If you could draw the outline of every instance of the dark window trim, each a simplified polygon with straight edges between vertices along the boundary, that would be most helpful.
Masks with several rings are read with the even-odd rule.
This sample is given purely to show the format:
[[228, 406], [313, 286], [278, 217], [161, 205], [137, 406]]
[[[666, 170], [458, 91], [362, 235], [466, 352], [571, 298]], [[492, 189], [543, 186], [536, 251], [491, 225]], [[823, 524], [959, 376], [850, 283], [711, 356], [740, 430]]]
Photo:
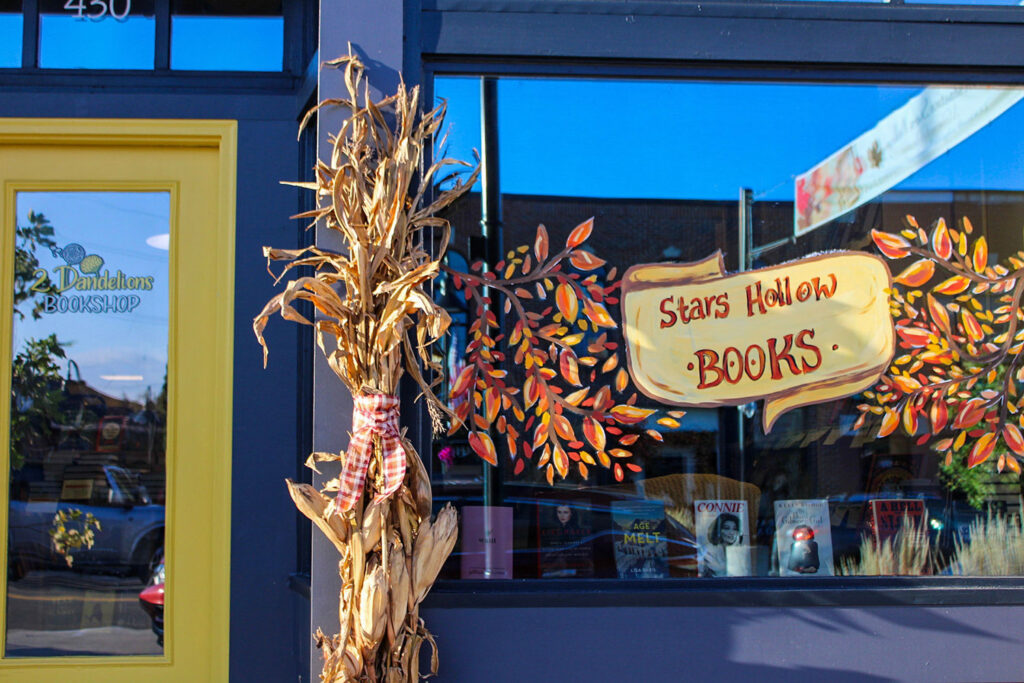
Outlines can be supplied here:
[[1024, 52], [1017, 48], [1024, 40], [1024, 8], [986, 8], [847, 5], [843, 3], [800, 5], [795, 4], [615, 3], [524, 3], [500, 7], [494, 4], [435, 0], [420, 13], [420, 52], [427, 60], [608, 60], [661, 62], [802, 64], [807, 63], [868, 67], [918, 66], [940, 69], [982, 67], [1000, 69], [1024, 67]]
[[240, 94], [245, 93], [276, 95], [294, 93], [301, 78], [286, 73], [274, 72], [208, 72], [136, 70], [22, 69], [0, 69], [0, 88], [5, 91], [58, 89], [65, 92], [95, 91], [120, 92], [158, 91], [162, 93], [181, 92], [191, 94], [203, 92]]
[[427, 609], [501, 608], [652, 607], [761, 607], [794, 608], [800, 607], [957, 606], [1024, 605], [1024, 580], [1016, 577], [973, 578], [972, 577], [897, 577], [745, 578], [653, 580], [644, 581], [586, 580], [438, 581], [423, 605]]

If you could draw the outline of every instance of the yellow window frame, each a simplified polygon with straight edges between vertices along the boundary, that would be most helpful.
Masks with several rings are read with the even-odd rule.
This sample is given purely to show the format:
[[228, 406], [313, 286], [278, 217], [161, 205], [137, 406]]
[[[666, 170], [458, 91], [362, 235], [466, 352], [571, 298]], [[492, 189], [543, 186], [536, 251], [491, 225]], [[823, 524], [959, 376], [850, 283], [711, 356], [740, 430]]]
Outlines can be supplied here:
[[0, 648], [6, 639], [7, 557], [10, 402], [13, 305], [13, 254], [16, 193], [26, 191], [168, 191], [171, 199], [170, 294], [168, 360], [167, 496], [165, 531], [167, 578], [164, 655], [160, 656], [8, 658], [0, 651], [0, 679], [29, 683], [58, 680], [107, 682], [228, 681], [230, 582], [232, 378], [233, 359], [233, 307], [237, 126], [235, 121], [70, 119], [0, 119], [0, 366]]

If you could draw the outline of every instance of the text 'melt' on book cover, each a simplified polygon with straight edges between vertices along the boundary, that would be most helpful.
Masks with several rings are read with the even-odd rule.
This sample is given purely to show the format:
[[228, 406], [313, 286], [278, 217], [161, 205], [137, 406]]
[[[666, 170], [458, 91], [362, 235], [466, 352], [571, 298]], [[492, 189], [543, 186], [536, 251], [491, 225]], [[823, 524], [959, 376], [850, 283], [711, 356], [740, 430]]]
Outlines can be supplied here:
[[669, 573], [664, 502], [647, 500], [631, 501], [615, 501], [611, 504], [616, 565], [619, 579], [668, 578]]
[[776, 541], [780, 576], [834, 576], [833, 555], [829, 509], [827, 499], [815, 500], [779, 500], [774, 503], [776, 526]]
[[570, 501], [546, 497], [537, 500], [538, 575], [542, 578], [569, 578], [594, 577], [592, 512], [589, 499], [575, 498]]
[[745, 500], [696, 500], [694, 504], [696, 537], [697, 545], [698, 575], [704, 577], [747, 576], [751, 575], [751, 557], [750, 553], [747, 504]]
[[919, 525], [925, 522], [925, 508], [924, 501], [919, 499], [871, 499], [869, 503], [869, 523], [878, 542], [894, 537], [904, 523]]
[[462, 522], [461, 547], [461, 579], [513, 579], [513, 508], [497, 506], [463, 506], [461, 510]]

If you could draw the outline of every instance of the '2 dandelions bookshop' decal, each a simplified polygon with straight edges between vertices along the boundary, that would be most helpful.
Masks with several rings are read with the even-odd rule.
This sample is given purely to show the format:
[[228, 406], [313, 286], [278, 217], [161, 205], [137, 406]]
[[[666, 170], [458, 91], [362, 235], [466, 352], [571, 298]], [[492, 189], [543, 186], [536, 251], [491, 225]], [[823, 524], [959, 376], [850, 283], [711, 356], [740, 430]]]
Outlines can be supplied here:
[[764, 398], [763, 425], [766, 434], [780, 415], [793, 408], [825, 402], [853, 394], [872, 386], [890, 364], [895, 342], [888, 300], [891, 276], [885, 262], [874, 255], [852, 252], [822, 254], [766, 269], [726, 275], [720, 251], [705, 260], [691, 263], [637, 265], [623, 275], [622, 311], [629, 372], [641, 392], [662, 403], [692, 408], [740, 405]]
[[154, 277], [147, 275], [129, 275], [118, 269], [114, 271], [104, 268], [105, 262], [101, 256], [88, 253], [80, 244], [70, 243], [61, 248], [51, 247], [53, 256], [65, 262], [53, 267], [49, 273], [44, 269], [37, 269], [33, 276], [35, 280], [31, 287], [32, 291], [45, 294], [43, 301], [43, 312], [49, 314], [80, 313], [102, 314], [107, 313], [130, 313], [142, 302], [140, 294], [153, 289]]

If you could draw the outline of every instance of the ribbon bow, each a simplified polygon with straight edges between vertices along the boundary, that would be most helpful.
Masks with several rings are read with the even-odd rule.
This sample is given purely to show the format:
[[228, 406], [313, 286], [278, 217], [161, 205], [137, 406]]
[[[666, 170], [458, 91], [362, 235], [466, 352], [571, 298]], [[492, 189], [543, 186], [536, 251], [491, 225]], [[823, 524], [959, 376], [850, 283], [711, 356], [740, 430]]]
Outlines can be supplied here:
[[400, 441], [399, 426], [399, 397], [383, 395], [361, 395], [355, 397], [352, 434], [346, 460], [341, 474], [337, 503], [342, 511], [350, 510], [361, 498], [369, 464], [373, 454], [373, 434], [380, 436], [383, 455], [383, 469], [384, 489], [375, 497], [378, 501], [388, 497], [400, 487], [406, 470], [406, 452]]

